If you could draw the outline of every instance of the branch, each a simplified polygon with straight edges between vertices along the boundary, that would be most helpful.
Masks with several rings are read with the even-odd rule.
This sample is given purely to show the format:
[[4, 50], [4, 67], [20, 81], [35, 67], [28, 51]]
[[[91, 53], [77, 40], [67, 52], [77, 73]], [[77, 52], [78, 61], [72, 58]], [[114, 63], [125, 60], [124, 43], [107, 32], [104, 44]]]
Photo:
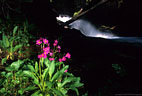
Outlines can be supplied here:
[[66, 22], [59, 21], [58, 23], [63, 26], [67, 26], [71, 23], [78, 19], [89, 12], [93, 10], [97, 7], [103, 4], [104, 3], [105, 3], [110, 0], [101, 0], [101, 1], [89, 9], [73, 17], [71, 17], [73, 18]]

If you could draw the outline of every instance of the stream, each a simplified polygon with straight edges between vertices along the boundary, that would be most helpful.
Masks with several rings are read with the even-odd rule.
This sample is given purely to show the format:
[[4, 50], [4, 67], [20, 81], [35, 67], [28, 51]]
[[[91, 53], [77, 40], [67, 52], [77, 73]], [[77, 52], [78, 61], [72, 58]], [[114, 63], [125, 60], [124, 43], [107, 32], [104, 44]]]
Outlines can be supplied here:
[[[62, 34], [65, 47], [70, 49], [70, 51], [72, 55], [72, 61], [70, 65], [75, 67], [75, 69], [80, 69], [80, 72], [79, 70], [74, 72], [76, 74], [80, 76], [85, 83], [86, 89], [89, 91], [90, 95], [88, 96], [94, 96], [93, 93], [97, 94], [98, 90], [104, 90], [100, 92], [106, 94], [109, 94], [104, 96], [114, 96], [114, 94], [116, 94], [137, 93], [137, 94], [142, 92], [142, 82], [141, 75], [140, 75], [142, 71], [141, 68], [142, 60], [141, 62], [142, 52], [142, 37], [121, 37], [117, 36], [110, 31], [104, 32], [103, 32], [99, 30], [92, 24], [88, 21], [83, 20], [79, 19], [70, 24], [69, 27], [71, 29], [65, 29]], [[123, 72], [119, 72], [122, 74], [117, 74], [115, 70], [112, 68], [112, 64], [116, 64], [120, 65]], [[106, 89], [104, 87], [105, 85]]]

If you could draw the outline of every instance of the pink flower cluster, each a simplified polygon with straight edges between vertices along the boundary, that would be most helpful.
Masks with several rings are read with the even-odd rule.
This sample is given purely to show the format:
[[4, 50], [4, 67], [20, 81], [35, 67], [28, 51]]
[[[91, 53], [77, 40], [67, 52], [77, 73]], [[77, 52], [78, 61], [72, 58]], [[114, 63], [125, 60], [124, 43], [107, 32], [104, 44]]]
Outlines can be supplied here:
[[[40, 44], [44, 43], [43, 52], [42, 54], [38, 55], [39, 60], [40, 58], [44, 58], [44, 59], [48, 57], [46, 56], [50, 56], [49, 59], [51, 61], [55, 60], [54, 56], [54, 52], [55, 53], [59, 52], [60, 54], [61, 46], [58, 45], [58, 40], [54, 40], [53, 46], [55, 47], [55, 50], [51, 50], [50, 45], [49, 47], [50, 44], [48, 40], [43, 38], [40, 38], [40, 39], [36, 41], [37, 46], [38, 45], [42, 45]], [[61, 62], [66, 61], [67, 57], [69, 59], [70, 57], [71, 59], [71, 57], [70, 53], [67, 53], [66, 55], [61, 58], [59, 58], [59, 62]]]
[[66, 55], [61, 58], [59, 58], [59, 62], [66, 61], [66, 58], [70, 59], [71, 57], [70, 53], [67, 53]]

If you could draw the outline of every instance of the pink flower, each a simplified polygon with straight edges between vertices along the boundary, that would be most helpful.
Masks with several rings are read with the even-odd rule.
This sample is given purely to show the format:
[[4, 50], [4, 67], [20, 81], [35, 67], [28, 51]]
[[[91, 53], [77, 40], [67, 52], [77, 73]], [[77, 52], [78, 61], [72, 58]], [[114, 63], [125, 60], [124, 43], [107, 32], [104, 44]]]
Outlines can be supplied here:
[[66, 61], [66, 58], [64, 57], [62, 57], [62, 61]]
[[57, 48], [60, 49], [61, 49], [61, 46], [58, 45]]
[[62, 60], [63, 59], [59, 58], [59, 62], [62, 62]]
[[67, 72], [68, 70], [67, 69], [63, 72]]
[[38, 55], [39, 60], [41, 57], [42, 59], [42, 55]]
[[53, 46], [57, 46], [58, 42], [58, 40], [54, 40], [54, 42]]
[[38, 57], [39, 59], [43, 57], [43, 58], [47, 58], [47, 55], [45, 54], [42, 54], [38, 55]]
[[47, 39], [43, 39], [44, 44], [48, 44], [48, 40]]
[[44, 59], [48, 57], [47, 56], [46, 54], [42, 54], [42, 56]]
[[53, 53], [51, 51], [49, 55], [52, 56], [53, 56]]
[[55, 42], [57, 45], [58, 41], [59, 40], [54, 40], [54, 44]]
[[56, 42], [55, 44], [54, 42], [53, 46], [57, 46]]
[[50, 61], [53, 61], [55, 59], [53, 58], [49, 58]]
[[71, 58], [70, 52], [69, 54], [68, 52], [65, 56], [65, 57], [70, 58]]
[[42, 49], [45, 51], [49, 51], [50, 49], [50, 47], [46, 47]]
[[46, 55], [50, 52], [48, 51], [44, 51], [43, 55], [44, 54], [46, 54]]
[[36, 40], [36, 44], [39, 45], [43, 42], [39, 40]]

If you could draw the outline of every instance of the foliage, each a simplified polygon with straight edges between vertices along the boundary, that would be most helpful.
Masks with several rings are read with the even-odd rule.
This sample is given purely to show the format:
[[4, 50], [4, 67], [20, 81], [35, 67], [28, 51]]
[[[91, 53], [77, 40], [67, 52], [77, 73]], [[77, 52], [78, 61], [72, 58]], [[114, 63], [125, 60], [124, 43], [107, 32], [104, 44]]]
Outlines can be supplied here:
[[80, 83], [80, 77], [76, 77], [68, 71], [69, 65], [65, 65], [65, 63], [64, 62], [71, 57], [70, 53], [68, 53], [61, 57], [60, 52], [61, 47], [58, 45], [58, 41], [56, 39], [53, 45], [53, 49], [51, 49], [50, 45], [47, 39], [41, 38], [41, 39], [36, 41], [36, 44], [40, 46], [41, 46], [42, 50], [41, 49], [42, 54], [38, 55], [39, 61], [40, 62], [37, 62], [34, 60], [27, 59], [14, 61], [10, 64], [6, 64], [8, 65], [5, 69], [5, 71], [1, 72], [0, 79], [0, 95], [5, 96], [50, 96], [68, 96], [68, 92], [71, 90], [75, 91], [77, 96], [79, 96], [78, 86], [79, 87], [83, 86], [83, 83]]
[[[7, 54], [5, 58], [4, 57], [2, 61], [6, 61], [5, 60], [5, 59], [9, 59], [13, 60], [14, 58], [14, 53], [24, 45], [20, 44], [17, 44], [17, 45], [13, 43], [16, 43], [16, 38], [18, 37], [15, 36], [18, 26], [15, 26], [14, 30], [13, 31], [13, 36], [6, 36], [3, 32], [2, 39], [1, 41], [0, 39], [0, 46], [3, 47], [1, 48], [5, 50]], [[3, 63], [5, 62], [1, 62]]]
[[[13, 60], [17, 58], [21, 58], [23, 55], [21, 54], [23, 54], [25, 50], [24, 48], [25, 46], [29, 46], [29, 42], [31, 38], [33, 38], [31, 34], [29, 34], [30, 28], [28, 27], [33, 27], [29, 25], [27, 21], [26, 21], [21, 25], [17, 26], [15, 23], [14, 26], [13, 31], [11, 28], [12, 27], [13, 27], [11, 24], [9, 24], [7, 25], [2, 23], [1, 26], [2, 27], [1, 32], [2, 36], [2, 40], [0, 40], [0, 46], [2, 51], [1, 54], [2, 56], [2, 52], [4, 54], [1, 58], [2, 60], [2, 64], [6, 62], [6, 60]], [[7, 32], [8, 31], [10, 32]]]
[[112, 67], [116, 73], [117, 74], [121, 76], [124, 76], [126, 74], [124, 66], [123, 66], [120, 64], [112, 64]]
[[[28, 65], [29, 70], [23, 72], [23, 73], [31, 78], [32, 78], [33, 83], [35, 86], [34, 85], [35, 92], [30, 96], [68, 96], [67, 94], [69, 90], [73, 90], [76, 91], [77, 96], [79, 96], [79, 93], [77, 88], [83, 86], [82, 82], [81, 84], [80, 82], [80, 78], [78, 77], [76, 77], [72, 74], [66, 71], [70, 67], [62, 62], [65, 61], [65, 58], [70, 58], [69, 52], [64, 58], [57, 60], [56, 52], [57, 54], [56, 46], [57, 48], [57, 41], [56, 39], [53, 45], [55, 50], [54, 51], [49, 49], [47, 50], [45, 46], [46, 44], [49, 48], [49, 44], [47, 39], [43, 39], [44, 44], [43, 45], [42, 47], [44, 51], [43, 55], [42, 54], [37, 57], [40, 59], [39, 62], [35, 62], [34, 66], [30, 65]], [[41, 39], [39, 40], [37, 40], [37, 45], [41, 45], [42, 42]], [[53, 51], [53, 53], [54, 54], [50, 55], [51, 52], [49, 51]], [[49, 53], [50, 54], [45, 54], [45, 52]], [[44, 56], [44, 55], [48, 55], [48, 57]], [[55, 58], [54, 60], [53, 58], [54, 56]], [[59, 53], [59, 50], [58, 51]], [[52, 60], [51, 58], [52, 57]]]
[[23, 74], [24, 66], [26, 69], [26, 65], [23, 64], [27, 61], [25, 60], [18, 60], [12, 63], [7, 67], [6, 66], [5, 71], [1, 72], [0, 87], [1, 87], [0, 90], [0, 95], [5, 96], [17, 96], [21, 95], [22, 96], [27, 96], [23, 94], [26, 93], [26, 89], [27, 90], [30, 83], [29, 82], [29, 78]]

